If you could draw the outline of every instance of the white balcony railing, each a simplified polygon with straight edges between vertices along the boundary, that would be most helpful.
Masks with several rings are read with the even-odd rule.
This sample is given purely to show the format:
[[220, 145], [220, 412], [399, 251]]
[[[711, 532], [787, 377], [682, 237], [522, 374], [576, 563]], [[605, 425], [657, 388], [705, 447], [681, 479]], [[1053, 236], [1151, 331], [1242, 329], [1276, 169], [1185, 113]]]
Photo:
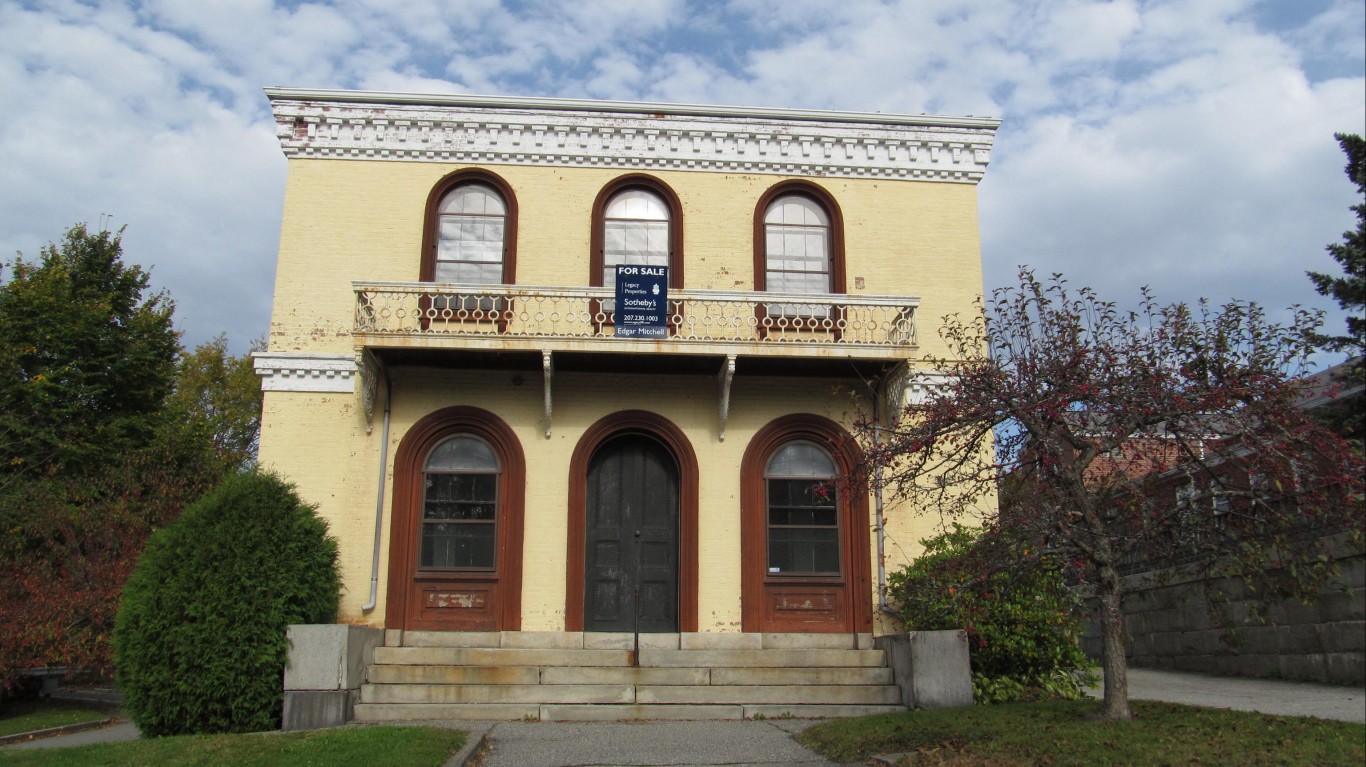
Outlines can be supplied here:
[[[600, 348], [602, 343], [639, 344], [641, 340], [615, 338], [611, 288], [544, 288], [520, 286], [462, 286], [432, 283], [355, 282], [355, 332], [370, 344], [382, 338], [390, 345], [426, 345], [438, 339], [461, 339], [481, 348], [523, 342], [589, 342], [589, 347]], [[751, 292], [670, 290], [667, 338], [642, 342], [687, 352], [705, 347], [775, 349], [856, 353], [861, 350], [877, 357], [905, 357], [916, 345], [915, 312], [919, 299], [908, 297], [833, 295], [821, 296]]]

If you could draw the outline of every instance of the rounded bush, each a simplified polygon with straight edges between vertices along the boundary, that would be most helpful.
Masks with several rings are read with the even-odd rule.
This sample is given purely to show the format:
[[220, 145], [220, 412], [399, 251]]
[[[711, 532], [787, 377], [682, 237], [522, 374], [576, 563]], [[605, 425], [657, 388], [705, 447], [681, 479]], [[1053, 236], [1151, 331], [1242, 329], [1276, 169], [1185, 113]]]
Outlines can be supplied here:
[[328, 536], [326, 525], [278, 476], [254, 472], [234, 475], [189, 508], [177, 521], [153, 535], [125, 588], [116, 621], [114, 642], [116, 678], [131, 717], [145, 736], [197, 733], [242, 732], [278, 729], [281, 715], [283, 674], [288, 648], [285, 628], [292, 623], [332, 623], [337, 612], [340, 585], [336, 541]]
[[1020, 546], [998, 536], [986, 537], [982, 532], [957, 525], [950, 531], [922, 542], [927, 551], [911, 565], [889, 575], [889, 596], [908, 630], [962, 629], [968, 634], [975, 698], [979, 704], [1038, 698], [1081, 698], [1084, 686], [1093, 680], [1092, 663], [1080, 649], [1082, 601], [1077, 594], [1067, 587], [1058, 568], [1045, 559], [1032, 558]]

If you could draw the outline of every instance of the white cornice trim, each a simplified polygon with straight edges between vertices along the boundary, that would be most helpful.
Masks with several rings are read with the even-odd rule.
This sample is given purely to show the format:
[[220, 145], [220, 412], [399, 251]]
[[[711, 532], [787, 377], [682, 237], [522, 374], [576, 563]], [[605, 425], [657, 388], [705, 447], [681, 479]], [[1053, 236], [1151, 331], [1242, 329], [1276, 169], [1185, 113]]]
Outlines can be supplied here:
[[651, 102], [461, 94], [424, 94], [416, 93], [268, 87], [263, 90], [271, 101], [320, 101], [374, 105], [416, 105], [437, 107], [488, 108], [504, 110], [624, 113], [646, 116], [693, 116], [843, 123], [863, 123], [923, 127], [998, 128], [1001, 122], [998, 118], [967, 116], [914, 115], [892, 113], [748, 107]]
[[998, 119], [958, 118], [597, 101], [268, 89], [283, 152], [290, 158], [309, 158], [658, 169], [921, 180], [978, 183], [986, 172]]
[[253, 354], [255, 372], [262, 378], [262, 391], [314, 392], [319, 393], [353, 393], [359, 367], [355, 357], [351, 355], [258, 352]]

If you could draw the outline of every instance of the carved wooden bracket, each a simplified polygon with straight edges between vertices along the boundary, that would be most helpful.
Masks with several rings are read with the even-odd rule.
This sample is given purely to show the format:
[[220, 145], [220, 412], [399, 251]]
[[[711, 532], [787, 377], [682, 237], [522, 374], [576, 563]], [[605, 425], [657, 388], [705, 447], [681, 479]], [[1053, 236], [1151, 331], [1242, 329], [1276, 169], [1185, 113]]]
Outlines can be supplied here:
[[551, 351], [543, 349], [542, 354], [544, 389], [544, 404], [545, 438], [550, 439], [552, 430], [552, 413], [553, 409], [552, 388], [553, 368]]
[[719, 394], [719, 432], [718, 437], [719, 441], [724, 441], [730, 403], [730, 393], [736, 365], [736, 355], [727, 355], [725, 362], [718, 374]]

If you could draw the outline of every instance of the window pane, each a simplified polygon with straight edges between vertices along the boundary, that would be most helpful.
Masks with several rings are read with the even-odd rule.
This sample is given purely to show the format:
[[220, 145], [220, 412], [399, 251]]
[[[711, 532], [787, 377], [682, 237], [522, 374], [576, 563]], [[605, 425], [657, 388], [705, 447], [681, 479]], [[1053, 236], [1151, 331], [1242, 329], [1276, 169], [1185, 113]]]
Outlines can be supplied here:
[[494, 504], [496, 498], [497, 482], [498, 474], [430, 474], [426, 474], [426, 497], [429, 503], [435, 501], [451, 502], [456, 501]]
[[766, 473], [770, 476], [793, 477], [813, 477], [830, 478], [836, 476], [836, 468], [832, 460], [824, 450], [813, 444], [802, 442], [787, 443], [775, 453], [769, 462]]
[[494, 566], [495, 525], [486, 523], [429, 523], [424, 524], [420, 558], [422, 568], [462, 568], [489, 569]]
[[469, 436], [457, 436], [441, 443], [429, 456], [426, 465], [427, 471], [499, 471], [499, 462], [492, 448], [482, 440]]
[[605, 219], [632, 219], [662, 221], [666, 222], [670, 219], [668, 205], [656, 194], [644, 189], [629, 189], [613, 196], [604, 209]]
[[439, 211], [435, 281], [471, 284], [496, 284], [502, 282], [505, 239], [505, 224], [506, 206], [501, 196], [491, 187], [480, 184], [465, 184], [454, 189], [443, 198]]
[[811, 198], [799, 195], [785, 195], [774, 200], [766, 211], [765, 224], [786, 224], [804, 226], [829, 226], [829, 220], [824, 208]]
[[501, 195], [490, 186], [477, 183], [463, 184], [446, 194], [439, 207], [439, 213], [460, 213], [482, 215], [505, 215], [506, 209]]
[[607, 221], [604, 225], [604, 265], [633, 264], [667, 266], [669, 251], [668, 222], [627, 221]]
[[769, 571], [774, 573], [833, 574], [840, 572], [838, 544], [838, 528], [770, 528], [769, 533]]
[[773, 292], [808, 293], [830, 293], [829, 219], [824, 209], [815, 201], [805, 197], [788, 195], [777, 199], [769, 207], [765, 215], [766, 288]]

